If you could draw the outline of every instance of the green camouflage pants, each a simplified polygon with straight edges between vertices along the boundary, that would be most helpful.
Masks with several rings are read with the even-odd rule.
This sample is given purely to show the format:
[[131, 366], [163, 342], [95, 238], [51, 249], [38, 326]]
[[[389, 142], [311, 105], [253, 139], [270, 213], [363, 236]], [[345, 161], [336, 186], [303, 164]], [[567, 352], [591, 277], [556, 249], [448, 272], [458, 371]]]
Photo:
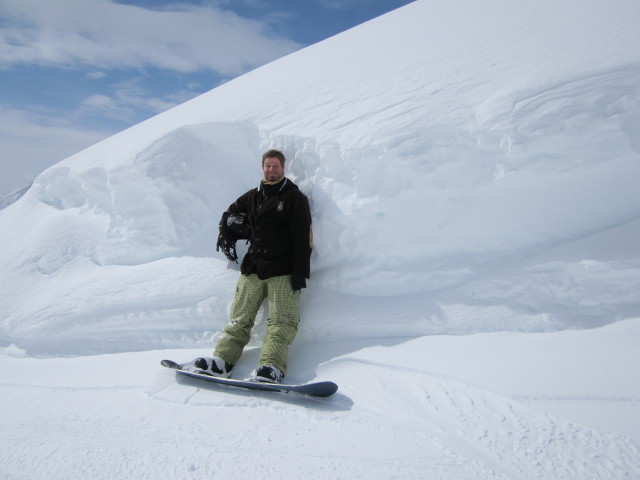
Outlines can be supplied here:
[[244, 348], [250, 340], [250, 334], [260, 307], [265, 298], [268, 298], [269, 317], [259, 363], [273, 366], [285, 373], [287, 368], [288, 350], [297, 333], [300, 316], [299, 311], [299, 303], [300, 291], [293, 291], [290, 281], [290, 275], [273, 277], [265, 280], [260, 280], [256, 274], [240, 275], [230, 314], [232, 320], [224, 329], [222, 337], [217, 344], [213, 354], [220, 357], [230, 364], [235, 364], [241, 356]]

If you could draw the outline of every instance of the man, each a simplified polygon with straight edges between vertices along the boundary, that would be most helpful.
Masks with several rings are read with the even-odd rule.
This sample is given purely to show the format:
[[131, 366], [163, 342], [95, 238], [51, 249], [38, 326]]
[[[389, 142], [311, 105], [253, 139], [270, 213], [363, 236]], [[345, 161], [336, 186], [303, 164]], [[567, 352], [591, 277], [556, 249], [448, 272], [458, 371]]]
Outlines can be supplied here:
[[249, 191], [237, 199], [222, 216], [217, 246], [232, 262], [237, 260], [235, 244], [239, 238], [250, 238], [251, 245], [241, 264], [241, 272], [231, 310], [231, 318], [215, 348], [213, 358], [198, 358], [195, 362], [196, 368], [214, 376], [229, 377], [250, 338], [250, 333], [259, 309], [264, 299], [268, 299], [269, 317], [258, 367], [255, 373], [256, 380], [279, 384], [286, 372], [289, 347], [297, 334], [299, 319], [299, 300], [301, 289], [306, 287], [306, 280], [310, 275], [310, 259], [312, 246], [311, 217], [307, 198], [292, 181], [284, 176], [285, 158], [281, 151], [269, 150], [262, 156], [262, 166], [264, 177], [259, 187]]

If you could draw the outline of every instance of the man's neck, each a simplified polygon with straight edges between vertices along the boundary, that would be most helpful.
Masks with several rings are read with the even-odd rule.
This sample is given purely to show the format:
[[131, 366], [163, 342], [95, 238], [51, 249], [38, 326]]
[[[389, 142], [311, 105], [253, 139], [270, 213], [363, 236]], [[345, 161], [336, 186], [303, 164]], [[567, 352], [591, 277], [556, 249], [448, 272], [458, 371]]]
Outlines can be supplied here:
[[281, 182], [285, 177], [284, 176], [274, 181], [269, 181], [268, 179], [264, 178], [262, 179], [262, 183], [266, 185], [275, 185]]

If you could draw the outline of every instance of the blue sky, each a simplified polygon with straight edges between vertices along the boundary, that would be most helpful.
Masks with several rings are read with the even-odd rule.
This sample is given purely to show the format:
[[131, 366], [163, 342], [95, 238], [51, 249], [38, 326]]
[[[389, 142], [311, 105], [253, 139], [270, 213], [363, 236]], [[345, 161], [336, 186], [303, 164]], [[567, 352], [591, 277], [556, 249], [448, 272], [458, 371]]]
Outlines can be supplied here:
[[393, 0], [57, 0], [0, 0], [0, 182], [0, 194], [7, 193], [28, 183], [46, 167], [102, 139], [209, 90], [261, 65], [412, 2]]

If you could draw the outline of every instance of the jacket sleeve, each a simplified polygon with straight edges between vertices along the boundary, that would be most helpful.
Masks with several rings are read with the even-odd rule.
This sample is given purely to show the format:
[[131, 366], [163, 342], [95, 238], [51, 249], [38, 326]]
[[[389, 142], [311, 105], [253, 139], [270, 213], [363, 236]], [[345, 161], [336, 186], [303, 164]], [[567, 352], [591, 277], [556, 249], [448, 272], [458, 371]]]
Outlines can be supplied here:
[[290, 225], [290, 231], [293, 247], [292, 270], [292, 275], [305, 278], [310, 278], [310, 258], [312, 251], [312, 223], [308, 200], [306, 196], [300, 192], [294, 204], [291, 216]]

